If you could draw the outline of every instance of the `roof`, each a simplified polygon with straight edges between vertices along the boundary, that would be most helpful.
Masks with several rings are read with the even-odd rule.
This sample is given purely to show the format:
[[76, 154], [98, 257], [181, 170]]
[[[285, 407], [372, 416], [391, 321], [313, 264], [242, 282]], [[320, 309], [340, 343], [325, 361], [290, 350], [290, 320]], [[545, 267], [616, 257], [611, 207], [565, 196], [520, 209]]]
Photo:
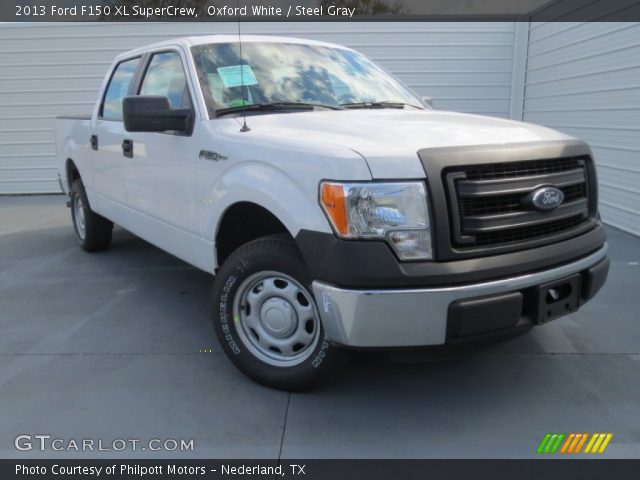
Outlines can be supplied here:
[[[172, 46], [181, 46], [188, 49], [192, 46], [197, 45], [216, 43], [238, 43], [238, 35], [234, 34], [220, 34], [218, 35], [205, 35], [181, 37], [168, 40], [147, 45], [120, 54], [117, 58], [130, 56], [143, 53], [153, 49]], [[350, 50], [342, 45], [319, 41], [293, 37], [289, 37], [262, 35], [246, 35], [242, 34], [242, 43], [252, 43], [256, 42], [269, 43], [287, 43], [313, 45]]]

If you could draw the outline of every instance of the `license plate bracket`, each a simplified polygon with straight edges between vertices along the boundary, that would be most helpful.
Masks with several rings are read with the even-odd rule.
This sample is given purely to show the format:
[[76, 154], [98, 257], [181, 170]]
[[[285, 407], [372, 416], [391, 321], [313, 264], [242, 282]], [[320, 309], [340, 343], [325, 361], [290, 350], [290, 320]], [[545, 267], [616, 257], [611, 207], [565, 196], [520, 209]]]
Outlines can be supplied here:
[[577, 311], [579, 306], [582, 278], [580, 273], [568, 277], [541, 285], [537, 287], [537, 313], [535, 319], [538, 324], [545, 323], [564, 315]]

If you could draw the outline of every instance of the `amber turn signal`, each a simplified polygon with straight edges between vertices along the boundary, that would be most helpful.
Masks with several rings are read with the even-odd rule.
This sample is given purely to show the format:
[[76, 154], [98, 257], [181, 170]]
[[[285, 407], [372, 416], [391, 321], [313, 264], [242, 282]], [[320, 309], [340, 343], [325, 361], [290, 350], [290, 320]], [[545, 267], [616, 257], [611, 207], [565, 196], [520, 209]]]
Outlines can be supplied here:
[[335, 230], [341, 235], [346, 236], [348, 233], [348, 226], [344, 187], [342, 184], [330, 183], [324, 182], [321, 187], [321, 203], [327, 215], [331, 221]]

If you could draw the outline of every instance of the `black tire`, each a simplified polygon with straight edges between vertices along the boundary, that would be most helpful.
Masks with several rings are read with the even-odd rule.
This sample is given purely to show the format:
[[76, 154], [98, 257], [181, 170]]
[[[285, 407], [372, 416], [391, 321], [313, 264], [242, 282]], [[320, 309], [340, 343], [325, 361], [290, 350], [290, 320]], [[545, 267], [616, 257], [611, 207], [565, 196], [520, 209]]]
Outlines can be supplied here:
[[[90, 252], [94, 252], [107, 249], [110, 245], [112, 237], [113, 223], [105, 218], [92, 211], [81, 179], [76, 179], [73, 183], [71, 189], [71, 210], [72, 220], [77, 241], [84, 250]], [[83, 212], [83, 218], [77, 218], [79, 209]], [[84, 220], [84, 227], [82, 227], [82, 220]]]
[[[246, 310], [238, 311], [239, 303], [243, 296], [242, 290], [246, 290], [251, 283], [251, 279], [261, 275], [283, 275], [298, 284], [293, 286], [303, 297], [305, 308], [317, 308], [310, 288], [312, 280], [295, 244], [288, 236], [276, 235], [259, 238], [244, 245], [231, 254], [216, 274], [213, 287], [213, 319], [215, 331], [225, 353], [236, 367], [250, 378], [266, 386], [287, 391], [302, 391], [316, 387], [339, 371], [347, 363], [348, 355], [346, 351], [330, 344], [326, 338], [318, 315], [311, 330], [317, 329], [317, 343], [309, 341], [296, 365], [273, 365], [264, 360], [264, 353], [254, 353], [261, 347], [251, 346], [251, 331], [247, 332], [247, 326], [233, 314], [246, 315]], [[260, 304], [262, 309], [267, 302], [283, 300], [274, 296]], [[295, 325], [300, 322], [298, 314]], [[255, 339], [259, 337], [254, 330]], [[257, 291], [249, 289], [251, 293]]]

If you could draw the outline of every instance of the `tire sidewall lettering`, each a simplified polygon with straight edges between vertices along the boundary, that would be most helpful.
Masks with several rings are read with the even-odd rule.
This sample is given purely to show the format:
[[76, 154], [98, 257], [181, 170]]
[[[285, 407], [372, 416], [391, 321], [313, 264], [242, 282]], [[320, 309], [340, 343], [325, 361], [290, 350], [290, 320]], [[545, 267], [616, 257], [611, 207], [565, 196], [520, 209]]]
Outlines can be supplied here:
[[311, 364], [314, 368], [318, 368], [322, 363], [326, 357], [327, 355], [327, 351], [329, 347], [329, 343], [325, 340], [323, 340], [320, 349], [316, 355], [313, 359]]
[[239, 355], [241, 351], [231, 332], [230, 324], [232, 319], [229, 310], [229, 300], [234, 300], [229, 298], [233, 287], [237, 281], [237, 277], [231, 275], [227, 277], [220, 297], [219, 306], [219, 315], [222, 331], [224, 335], [224, 338], [234, 355]]

